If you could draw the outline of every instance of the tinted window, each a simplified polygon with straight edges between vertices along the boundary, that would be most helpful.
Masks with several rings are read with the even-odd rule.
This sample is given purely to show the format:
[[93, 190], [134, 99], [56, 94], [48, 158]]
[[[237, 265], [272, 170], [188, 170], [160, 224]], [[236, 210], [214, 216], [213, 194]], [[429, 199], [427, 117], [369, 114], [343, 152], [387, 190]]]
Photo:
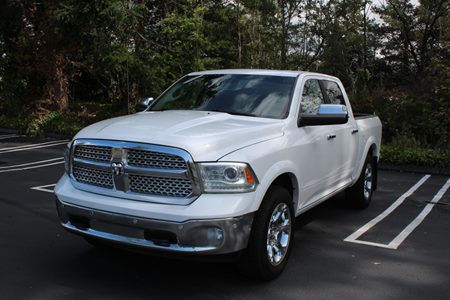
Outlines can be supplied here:
[[332, 81], [322, 80], [324, 91], [328, 98], [331, 104], [340, 104], [345, 105], [344, 97], [343, 96], [342, 92], [337, 83]]
[[150, 111], [165, 110], [187, 110], [216, 111], [239, 115], [246, 115], [259, 117], [276, 118], [283, 118], [287, 116], [291, 97], [291, 93], [295, 84], [296, 78], [292, 77], [253, 75], [221, 74], [216, 74], [212, 75], [188, 76], [183, 78], [159, 98], [151, 108]]
[[306, 81], [303, 90], [301, 102], [300, 107], [301, 107], [300, 112], [307, 114], [317, 114], [320, 105], [324, 103], [323, 95], [318, 80], [313, 80], [311, 79]]

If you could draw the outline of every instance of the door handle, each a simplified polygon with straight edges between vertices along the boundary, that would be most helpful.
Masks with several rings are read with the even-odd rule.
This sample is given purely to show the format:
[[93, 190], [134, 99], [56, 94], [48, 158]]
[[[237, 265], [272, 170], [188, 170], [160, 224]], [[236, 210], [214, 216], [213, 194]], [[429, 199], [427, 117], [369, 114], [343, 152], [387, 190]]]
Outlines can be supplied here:
[[358, 133], [359, 130], [357, 129], [353, 129], [351, 132], [351, 134], [355, 134]]
[[327, 136], [327, 140], [330, 140], [336, 138], [336, 135], [334, 134], [328, 134]]

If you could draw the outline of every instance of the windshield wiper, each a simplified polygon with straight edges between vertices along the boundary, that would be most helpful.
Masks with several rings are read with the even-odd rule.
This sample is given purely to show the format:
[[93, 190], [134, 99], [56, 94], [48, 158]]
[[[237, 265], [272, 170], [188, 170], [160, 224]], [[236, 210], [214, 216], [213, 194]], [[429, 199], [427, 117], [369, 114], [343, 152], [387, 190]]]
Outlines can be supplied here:
[[226, 112], [233, 115], [246, 116], [255, 117], [259, 117], [259, 116], [252, 114], [240, 112]]
[[255, 117], [259, 117], [259, 116], [252, 114], [242, 112], [230, 111], [224, 111], [216, 109], [210, 109], [212, 110], [208, 110], [206, 111], [217, 112], [226, 113], [232, 115], [248, 116]]

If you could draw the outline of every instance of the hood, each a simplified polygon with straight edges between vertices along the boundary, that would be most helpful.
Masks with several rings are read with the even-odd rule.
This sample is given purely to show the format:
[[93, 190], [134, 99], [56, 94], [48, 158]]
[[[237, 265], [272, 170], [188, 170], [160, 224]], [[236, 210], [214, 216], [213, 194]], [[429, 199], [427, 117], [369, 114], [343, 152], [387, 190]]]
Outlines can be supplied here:
[[238, 116], [217, 112], [173, 110], [166, 111], [144, 112], [105, 120], [86, 127], [77, 134], [74, 138], [105, 139], [147, 143], [181, 148], [189, 152], [195, 161], [215, 161], [229, 153], [250, 145], [282, 136], [285, 123], [284, 120]]

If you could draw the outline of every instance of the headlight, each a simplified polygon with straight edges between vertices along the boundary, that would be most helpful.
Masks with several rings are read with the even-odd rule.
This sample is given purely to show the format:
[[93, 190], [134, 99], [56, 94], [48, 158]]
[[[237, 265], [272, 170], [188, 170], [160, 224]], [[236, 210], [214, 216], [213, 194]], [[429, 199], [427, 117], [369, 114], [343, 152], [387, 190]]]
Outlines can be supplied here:
[[257, 183], [257, 179], [249, 165], [242, 163], [224, 163], [219, 162], [215, 163], [200, 163], [198, 164], [203, 184], [203, 190], [207, 193], [233, 193], [250, 192], [255, 190]]
[[64, 151], [64, 165], [65, 171], [68, 175], [70, 172], [70, 155], [71, 143], [70, 141], [67, 145], [66, 149]]

